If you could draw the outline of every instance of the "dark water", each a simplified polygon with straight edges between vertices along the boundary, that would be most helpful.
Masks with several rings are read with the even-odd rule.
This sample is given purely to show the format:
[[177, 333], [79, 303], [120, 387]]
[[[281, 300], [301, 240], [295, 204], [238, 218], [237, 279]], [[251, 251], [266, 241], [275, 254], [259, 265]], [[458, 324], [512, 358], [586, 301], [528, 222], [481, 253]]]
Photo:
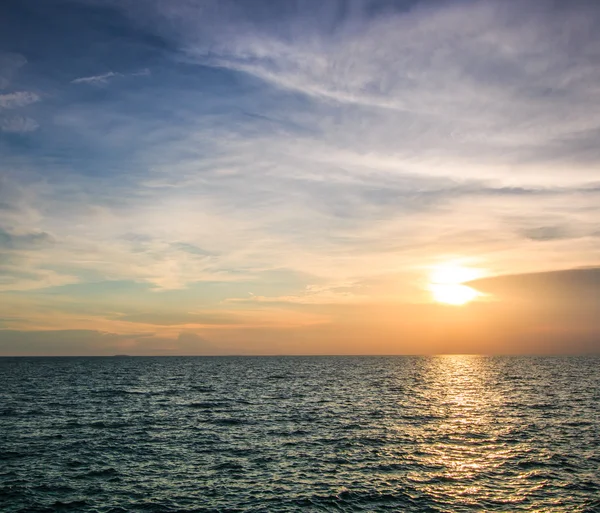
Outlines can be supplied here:
[[600, 358], [372, 357], [191, 358], [78, 358], [0, 359], [0, 511], [5, 512], [76, 511], [80, 512], [301, 511], [522, 511], [600, 512]]

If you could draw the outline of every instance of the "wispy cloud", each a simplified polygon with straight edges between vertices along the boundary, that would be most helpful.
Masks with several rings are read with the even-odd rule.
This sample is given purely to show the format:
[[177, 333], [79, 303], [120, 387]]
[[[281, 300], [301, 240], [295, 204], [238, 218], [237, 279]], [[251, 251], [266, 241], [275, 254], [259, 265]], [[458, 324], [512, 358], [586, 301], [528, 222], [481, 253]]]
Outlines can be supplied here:
[[19, 91], [19, 92], [0, 94], [0, 108], [9, 109], [26, 106], [27, 105], [38, 102], [40, 100], [40, 96], [35, 93], [27, 91]]
[[150, 76], [151, 74], [150, 70], [148, 68], [144, 68], [144, 69], [130, 73], [131, 76]]
[[0, 89], [5, 89], [10, 85], [14, 76], [18, 70], [20, 68], [26, 64], [27, 60], [23, 55], [16, 53], [0, 52]]
[[[11, 113], [0, 113], [0, 132], [9, 133], [17, 133], [24, 134], [29, 132], [33, 132], [39, 128], [38, 122], [34, 119], [28, 116]], [[27, 60], [20, 54], [0, 52], [0, 90], [9, 87], [13, 81], [18, 70], [26, 64]], [[0, 94], [0, 111], [25, 109], [30, 105], [38, 103], [42, 97], [37, 93], [30, 91], [16, 91], [7, 93]]]
[[150, 76], [150, 71], [147, 67], [141, 70], [128, 73], [123, 73], [110, 71], [102, 74], [92, 76], [80, 77], [72, 80], [71, 83], [76, 84], [105, 85], [111, 81], [116, 78], [130, 76], [135, 77]]
[[110, 71], [109, 72], [102, 74], [91, 76], [77, 78], [72, 80], [71, 82], [77, 84], [81, 83], [88, 84], [95, 84], [95, 85], [108, 83], [111, 78], [122, 76], [120, 73], [117, 73]]
[[39, 124], [33, 119], [28, 117], [22, 116], [12, 116], [0, 118], [0, 130], [4, 132], [18, 133], [22, 133], [33, 132], [39, 128]]
[[[600, 154], [589, 146], [582, 148], [578, 140], [600, 127], [600, 115], [590, 112], [589, 106], [598, 103], [600, 74], [594, 31], [600, 17], [598, 10], [587, 4], [571, 9], [558, 9], [549, 2], [533, 2], [524, 7], [522, 2], [472, 1], [443, 3], [423, 2], [408, 11], [389, 10], [373, 16], [374, 2], [359, 2], [350, 17], [335, 19], [325, 7], [316, 10], [290, 9], [274, 24], [256, 14], [252, 19], [234, 3], [225, 3], [222, 9], [214, 10], [194, 1], [171, 6], [155, 3], [159, 30], [178, 43], [189, 59], [204, 65], [226, 68], [262, 79], [273, 87], [304, 94], [325, 104], [334, 102], [343, 112], [345, 139], [361, 151], [387, 153], [401, 159], [413, 158], [414, 154], [466, 161], [476, 159], [488, 165], [524, 165], [536, 174], [542, 172], [537, 166], [559, 167], [553, 175], [562, 174], [569, 162], [588, 160], [587, 165], [578, 166], [578, 172], [593, 177]], [[362, 131], [368, 116], [369, 134]], [[578, 59], [571, 58], [576, 48]], [[505, 166], [498, 174], [508, 172]]]
[[266, 296], [249, 293], [247, 297], [231, 298], [227, 298], [225, 302], [232, 303], [264, 303], [269, 304], [286, 303], [304, 305], [324, 305], [359, 304], [369, 303], [372, 299], [368, 294], [360, 293], [360, 284], [350, 283], [346, 283], [338, 284], [332, 283], [327, 285], [309, 285], [297, 295], [275, 296]]

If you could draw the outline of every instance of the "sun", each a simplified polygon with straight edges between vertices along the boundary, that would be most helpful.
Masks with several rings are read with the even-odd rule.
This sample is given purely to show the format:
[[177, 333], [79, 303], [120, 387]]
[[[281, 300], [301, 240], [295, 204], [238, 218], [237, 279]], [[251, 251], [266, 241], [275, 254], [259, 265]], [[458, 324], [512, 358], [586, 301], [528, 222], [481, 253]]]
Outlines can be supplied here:
[[458, 306], [463, 305], [474, 300], [482, 293], [462, 283], [481, 277], [482, 273], [480, 270], [472, 268], [449, 264], [436, 267], [431, 271], [430, 278], [429, 289], [435, 301], [441, 303]]
[[477, 298], [480, 294], [473, 288], [459, 284], [437, 284], [431, 283], [430, 288], [431, 292], [435, 301], [442, 303], [459, 306], [467, 303]]

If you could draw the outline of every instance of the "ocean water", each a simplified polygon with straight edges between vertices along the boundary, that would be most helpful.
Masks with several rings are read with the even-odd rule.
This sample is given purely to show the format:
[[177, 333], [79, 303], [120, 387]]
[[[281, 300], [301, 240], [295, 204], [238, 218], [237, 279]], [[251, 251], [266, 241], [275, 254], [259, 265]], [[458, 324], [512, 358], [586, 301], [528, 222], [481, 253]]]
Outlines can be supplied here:
[[460, 512], [487, 511], [600, 512], [600, 358], [442, 356], [438, 357], [254, 357], [0, 358], [0, 512], [210, 512], [369, 511]]

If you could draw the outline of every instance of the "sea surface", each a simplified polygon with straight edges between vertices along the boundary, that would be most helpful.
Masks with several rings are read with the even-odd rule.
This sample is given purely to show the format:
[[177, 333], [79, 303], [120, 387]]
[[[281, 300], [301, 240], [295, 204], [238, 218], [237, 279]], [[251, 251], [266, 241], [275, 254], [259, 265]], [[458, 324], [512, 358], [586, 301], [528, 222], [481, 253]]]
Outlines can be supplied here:
[[600, 512], [600, 358], [443, 356], [439, 357], [128, 357], [98, 358], [0, 358], [0, 510], [4, 512], [258, 512], [325, 511], [470, 512], [475, 511]]

